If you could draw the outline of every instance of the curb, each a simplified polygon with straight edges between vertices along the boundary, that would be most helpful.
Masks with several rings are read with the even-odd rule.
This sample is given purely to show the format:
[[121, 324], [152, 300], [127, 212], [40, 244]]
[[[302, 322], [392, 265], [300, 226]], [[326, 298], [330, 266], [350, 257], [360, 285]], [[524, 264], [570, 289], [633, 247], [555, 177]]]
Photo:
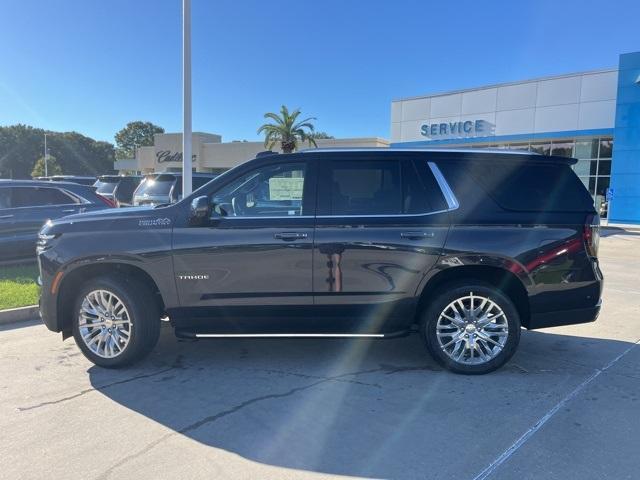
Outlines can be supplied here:
[[40, 314], [38, 305], [32, 305], [30, 306], [22, 307], [4, 310], [0, 310], [0, 325], [4, 325], [12, 323], [21, 322], [40, 318]]

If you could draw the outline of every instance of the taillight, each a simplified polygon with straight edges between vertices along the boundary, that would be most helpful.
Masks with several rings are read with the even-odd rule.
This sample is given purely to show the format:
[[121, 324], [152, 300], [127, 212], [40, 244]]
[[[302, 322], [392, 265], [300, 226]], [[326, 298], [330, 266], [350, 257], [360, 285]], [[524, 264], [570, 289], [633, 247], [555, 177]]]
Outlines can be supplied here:
[[600, 217], [597, 215], [587, 215], [583, 229], [583, 238], [588, 255], [593, 257], [597, 257], [600, 235]]
[[115, 202], [112, 200], [108, 198], [96, 193], [97, 198], [103, 202], [106, 205], [111, 208], [115, 208], [116, 206]]

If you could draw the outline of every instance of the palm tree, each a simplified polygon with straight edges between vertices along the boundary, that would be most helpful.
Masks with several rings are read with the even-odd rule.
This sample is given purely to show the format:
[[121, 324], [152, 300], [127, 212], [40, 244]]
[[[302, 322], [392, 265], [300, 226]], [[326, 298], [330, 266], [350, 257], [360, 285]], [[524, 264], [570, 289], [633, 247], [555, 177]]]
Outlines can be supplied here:
[[310, 122], [317, 119], [312, 117], [297, 121], [297, 119], [301, 112], [297, 109], [290, 113], [287, 107], [282, 105], [279, 115], [275, 113], [267, 113], [263, 116], [276, 122], [263, 124], [256, 133], [265, 133], [265, 148], [270, 149], [278, 142], [280, 142], [283, 153], [291, 153], [297, 149], [299, 142], [308, 142], [310, 145], [317, 146], [315, 139], [312, 136], [314, 132], [314, 125]]

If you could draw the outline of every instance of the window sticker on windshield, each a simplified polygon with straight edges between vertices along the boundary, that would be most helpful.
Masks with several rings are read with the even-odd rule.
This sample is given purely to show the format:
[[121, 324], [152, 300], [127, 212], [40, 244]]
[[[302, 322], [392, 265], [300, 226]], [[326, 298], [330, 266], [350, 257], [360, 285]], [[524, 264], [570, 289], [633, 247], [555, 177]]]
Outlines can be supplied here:
[[287, 178], [278, 177], [269, 179], [269, 200], [301, 200], [302, 198], [304, 178]]

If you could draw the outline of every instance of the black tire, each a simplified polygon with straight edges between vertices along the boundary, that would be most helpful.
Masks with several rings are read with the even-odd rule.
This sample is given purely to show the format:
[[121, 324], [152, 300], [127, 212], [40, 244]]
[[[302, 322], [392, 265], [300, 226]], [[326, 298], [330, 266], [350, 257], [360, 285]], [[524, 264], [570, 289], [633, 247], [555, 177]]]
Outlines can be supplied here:
[[[75, 342], [85, 356], [96, 365], [107, 368], [119, 368], [129, 365], [140, 360], [151, 352], [157, 343], [160, 332], [160, 312], [152, 291], [144, 284], [136, 280], [127, 278], [121, 275], [106, 275], [91, 279], [84, 283], [78, 292], [74, 300], [72, 323]], [[130, 341], [117, 356], [106, 358], [95, 353], [90, 349], [82, 338], [79, 325], [79, 313], [85, 296], [96, 290], [105, 290], [114, 294], [122, 301], [129, 315], [131, 322]]]
[[[430, 300], [422, 315], [420, 326], [421, 334], [431, 355], [440, 365], [453, 372], [463, 374], [483, 374], [491, 372], [501, 367], [512, 357], [516, 350], [520, 339], [521, 324], [518, 311], [508, 296], [498, 289], [489, 284], [474, 280], [450, 283], [439, 289]], [[467, 296], [471, 293], [490, 299], [500, 308], [506, 317], [506, 323], [508, 327], [507, 339], [501, 351], [490, 360], [479, 364], [470, 364], [457, 361], [450, 357], [443, 349], [438, 341], [437, 330], [438, 319], [445, 308], [457, 299]], [[445, 338], [444, 343], [450, 339]]]

